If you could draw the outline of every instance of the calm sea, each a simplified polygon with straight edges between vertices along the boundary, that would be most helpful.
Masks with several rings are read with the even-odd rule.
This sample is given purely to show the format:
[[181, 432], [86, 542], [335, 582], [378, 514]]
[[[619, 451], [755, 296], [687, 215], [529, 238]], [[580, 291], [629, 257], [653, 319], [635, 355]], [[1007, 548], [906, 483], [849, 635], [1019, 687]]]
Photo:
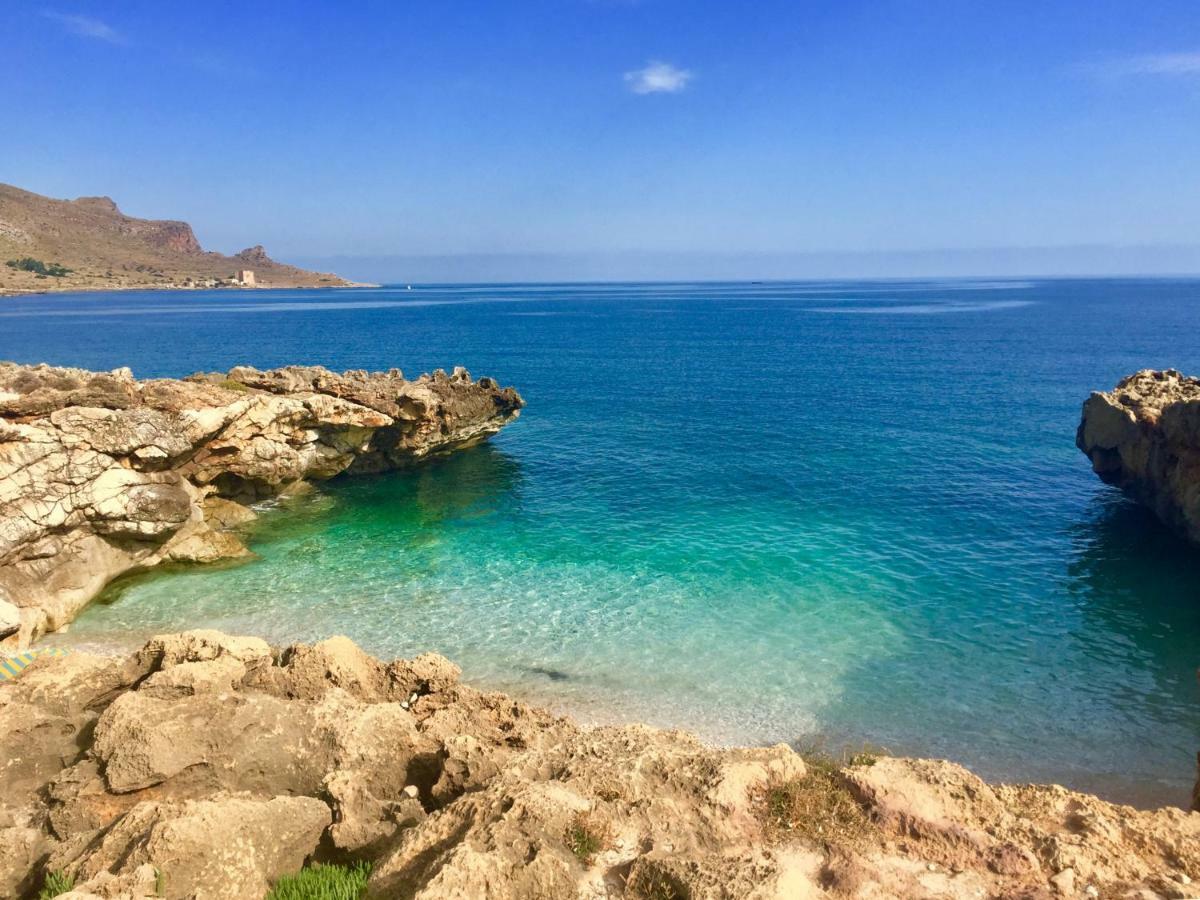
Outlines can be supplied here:
[[636, 719], [690, 728], [715, 741], [879, 744], [897, 753], [952, 757], [993, 778], [1057, 781], [1136, 803], [1185, 802], [1200, 741], [1200, 555], [1097, 480], [1073, 443], [1081, 400], [1140, 367], [1171, 367], [1200, 373], [1200, 281], [1169, 280], [436, 286], [355, 291], [82, 294], [0, 300], [0, 358], [105, 369], [129, 364], [139, 376], [179, 375], [243, 364], [321, 363], [337, 369], [401, 367], [407, 374], [460, 364], [518, 387], [529, 404], [522, 418], [489, 445], [399, 475], [332, 482], [316, 497], [265, 512], [249, 564], [146, 576], [123, 583], [57, 640], [77, 645], [130, 645], [163, 630], [208, 626], [286, 641], [346, 633], [379, 655], [438, 650], [460, 661], [470, 679], [600, 721]]

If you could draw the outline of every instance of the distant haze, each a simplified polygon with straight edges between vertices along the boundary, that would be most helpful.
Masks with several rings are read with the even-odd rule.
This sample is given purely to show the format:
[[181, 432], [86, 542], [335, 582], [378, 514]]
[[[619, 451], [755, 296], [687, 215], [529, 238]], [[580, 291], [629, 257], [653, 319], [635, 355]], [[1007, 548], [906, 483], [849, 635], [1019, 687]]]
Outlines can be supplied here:
[[918, 278], [923, 277], [1125, 275], [1190, 275], [1200, 273], [1200, 244], [1169, 246], [1116, 247], [1099, 245], [1049, 248], [1003, 248], [918, 251], [739, 254], [731, 253], [656, 253], [652, 252], [404, 255], [311, 257], [291, 261], [306, 268], [335, 272], [350, 279], [380, 283], [433, 283], [552, 281], [763, 280], [821, 278]]

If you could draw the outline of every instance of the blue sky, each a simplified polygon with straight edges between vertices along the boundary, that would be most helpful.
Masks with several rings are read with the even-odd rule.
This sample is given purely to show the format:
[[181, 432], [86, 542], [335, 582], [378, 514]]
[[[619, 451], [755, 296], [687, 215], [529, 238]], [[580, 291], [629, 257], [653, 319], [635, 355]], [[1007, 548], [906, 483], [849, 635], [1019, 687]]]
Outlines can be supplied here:
[[743, 259], [752, 277], [755, 259], [822, 258], [986, 248], [1060, 248], [1121, 246], [1132, 268], [1177, 268], [1200, 255], [1200, 8], [1194, 0], [1146, 2], [780, 2], [726, 3], [653, 0], [547, 0], [543, 2], [241, 3], [9, 3], [0, 12], [6, 106], [0, 152], [0, 180], [55, 196], [111, 194], [129, 214], [188, 219], [206, 247], [228, 251], [261, 241], [277, 257], [305, 260], [335, 257], [471, 259], [639, 259], [651, 275], [658, 259]]

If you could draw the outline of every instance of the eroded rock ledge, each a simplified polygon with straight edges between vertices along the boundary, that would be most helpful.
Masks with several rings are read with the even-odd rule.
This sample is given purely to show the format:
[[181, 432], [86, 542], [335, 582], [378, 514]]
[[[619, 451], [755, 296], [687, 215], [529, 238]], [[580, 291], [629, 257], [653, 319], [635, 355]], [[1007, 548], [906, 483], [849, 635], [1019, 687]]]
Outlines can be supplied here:
[[[373, 862], [370, 897], [527, 899], [532, 898], [937, 898], [1185, 897], [1200, 874], [1200, 813], [1135, 811], [1057, 787], [991, 786], [952, 763], [893, 758], [859, 759], [830, 776], [785, 747], [713, 750], [686, 734], [635, 726], [582, 729], [567, 719], [459, 684], [457, 667], [435, 654], [383, 664], [344, 638], [274, 650], [259, 639], [197, 631], [155, 638], [130, 657], [42, 657], [0, 692], [0, 731], [11, 748], [0, 768], [0, 897], [32, 897], [49, 870], [75, 877], [73, 897], [261, 898], [274, 880], [310, 861]], [[782, 802], [818, 784], [813, 807]], [[838, 792], [837, 803], [820, 803], [828, 791]]]
[[1200, 380], [1170, 369], [1162, 371], [1144, 370], [1122, 379], [1111, 392], [1094, 392], [1084, 403], [1076, 440], [1077, 446], [1088, 456], [1098, 477], [1154, 511], [1163, 522], [1194, 542], [1200, 542]]
[[342, 473], [379, 472], [484, 440], [516, 417], [524, 403], [516, 392], [484, 377], [475, 382], [462, 368], [408, 380], [396, 368], [383, 374], [354, 371], [338, 374], [319, 367], [290, 367], [266, 371], [240, 366], [224, 374], [138, 381], [127, 368], [108, 372], [0, 363], [0, 639], [21, 644], [67, 623], [116, 576], [167, 561], [211, 561], [247, 552], [230, 527], [254, 516], [244, 504], [294, 489], [305, 481], [327, 479]]

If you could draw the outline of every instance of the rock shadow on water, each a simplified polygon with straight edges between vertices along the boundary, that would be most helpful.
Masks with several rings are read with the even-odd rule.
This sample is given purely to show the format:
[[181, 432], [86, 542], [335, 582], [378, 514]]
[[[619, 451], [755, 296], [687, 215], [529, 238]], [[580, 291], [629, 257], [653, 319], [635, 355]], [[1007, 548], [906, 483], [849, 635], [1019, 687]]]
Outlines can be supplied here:
[[454, 522], [465, 522], [516, 509], [520, 502], [521, 469], [519, 461], [489, 442], [446, 456], [429, 459], [392, 473], [375, 476], [340, 477], [329, 483], [327, 490], [336, 500], [341, 512], [351, 511], [355, 518], [366, 523], [401, 513], [420, 526], [431, 528]]
[[1158, 735], [1155, 751], [1136, 734], [1113, 735], [1114, 746], [1120, 743], [1142, 746], [1141, 754], [1163, 753], [1162, 767], [1179, 775], [1142, 788], [1148, 801], [1185, 805], [1195, 769], [1196, 750], [1200, 745], [1200, 687], [1198, 683], [1200, 620], [1200, 550], [1167, 528], [1150, 511], [1112, 490], [1099, 492], [1086, 519], [1069, 531], [1075, 550], [1068, 568], [1067, 589], [1078, 606], [1081, 630], [1077, 637], [1092, 655], [1105, 655], [1110, 666], [1125, 672], [1112, 689], [1111, 704]]
[[1145, 662], [1152, 670], [1174, 682], [1184, 675], [1190, 689], [1195, 687], [1195, 675], [1200, 658], [1196, 650], [1200, 627], [1200, 550], [1172, 532], [1148, 510], [1113, 491], [1105, 491], [1098, 496], [1087, 520], [1072, 528], [1070, 536], [1075, 546], [1074, 556], [1068, 567], [1070, 593], [1079, 601], [1082, 613], [1104, 632], [1128, 642], [1145, 656]]
[[[489, 521], [495, 515], [512, 515], [520, 503], [521, 471], [515, 459], [489, 443], [425, 461], [389, 473], [333, 479], [301, 494], [282, 498], [260, 508], [257, 520], [238, 529], [251, 552], [245, 557], [204, 564], [172, 563], [130, 574], [113, 581], [76, 623], [75, 634], [86, 633], [105, 643], [114, 627], [126, 632], [143, 619], [149, 635], [162, 630], [210, 627], [212, 616], [246, 613], [273, 604], [270, 597], [256, 594], [277, 589], [284, 595], [297, 593], [295, 584], [274, 586], [283, 572], [295, 579], [326, 578], [339, 581], [350, 570], [391, 572], [391, 576], [410, 581], [432, 578], [445, 562], [437, 546], [450, 535]], [[169, 591], [162, 579], [197, 580], [177, 591]], [[289, 639], [306, 636], [300, 630]], [[237, 627], [254, 629], [248, 622]]]
[[488, 442], [453, 454], [424, 460], [390, 473], [335, 478], [320, 488], [329, 505], [317, 514], [280, 517], [270, 543], [257, 548], [264, 554], [295, 560], [296, 571], [322, 569], [332, 576], [355, 569], [395, 578], [409, 584], [434, 581], [443, 567], [455, 559], [455, 554], [446, 552], [457, 541], [479, 539], [473, 531], [493, 525], [497, 517], [510, 521], [520, 515], [522, 474], [518, 460]]

